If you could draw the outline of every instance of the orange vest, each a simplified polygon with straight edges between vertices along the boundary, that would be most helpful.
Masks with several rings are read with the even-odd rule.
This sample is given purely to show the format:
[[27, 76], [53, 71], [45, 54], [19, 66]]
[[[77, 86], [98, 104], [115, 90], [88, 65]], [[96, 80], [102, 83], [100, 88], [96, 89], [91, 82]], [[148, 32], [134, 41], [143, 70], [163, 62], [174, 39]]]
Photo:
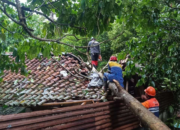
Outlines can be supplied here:
[[152, 98], [142, 103], [143, 106], [147, 108], [147, 109], [153, 113], [158, 117], [159, 117], [159, 103], [156, 98]]

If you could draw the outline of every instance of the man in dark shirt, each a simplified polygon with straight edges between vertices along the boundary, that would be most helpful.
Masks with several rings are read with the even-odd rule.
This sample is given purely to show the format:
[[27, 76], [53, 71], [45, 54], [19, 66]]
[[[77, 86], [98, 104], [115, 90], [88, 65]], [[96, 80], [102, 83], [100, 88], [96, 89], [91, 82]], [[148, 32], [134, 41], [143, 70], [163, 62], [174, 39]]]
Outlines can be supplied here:
[[87, 50], [88, 54], [90, 49], [91, 57], [91, 62], [94, 67], [97, 68], [98, 64], [98, 59], [100, 55], [101, 51], [100, 53], [100, 47], [98, 42], [92, 37], [90, 42], [88, 44], [88, 48]]

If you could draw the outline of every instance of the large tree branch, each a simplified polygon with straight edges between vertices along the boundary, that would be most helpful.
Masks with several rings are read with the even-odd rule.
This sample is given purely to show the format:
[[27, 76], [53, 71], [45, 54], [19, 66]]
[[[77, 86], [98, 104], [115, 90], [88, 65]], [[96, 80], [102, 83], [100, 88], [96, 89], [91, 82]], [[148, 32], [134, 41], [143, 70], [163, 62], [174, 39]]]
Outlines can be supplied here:
[[14, 22], [17, 24], [21, 25], [21, 23], [14, 19], [8, 14], [4, 5], [3, 4], [4, 9], [0, 7], [0, 10], [9, 18]]
[[[22, 19], [26, 19], [22, 16], [22, 12], [19, 0], [16, 0], [16, 7], [18, 12], [19, 20], [22, 21], [24, 20]], [[25, 24], [25, 23], [24, 22], [24, 24]]]
[[9, 18], [14, 22], [19, 25], [21, 25], [24, 29], [29, 35], [31, 37], [40, 41], [53, 42], [54, 42], [68, 46], [72, 47], [79, 52], [83, 54], [85, 54], [81, 52], [77, 49], [75, 48], [79, 48], [73, 45], [68, 44], [61, 42], [59, 42], [59, 39], [55, 40], [54, 39], [50, 39], [40, 38], [32, 34], [28, 27], [27, 26], [24, 21], [24, 17], [22, 15], [22, 11], [21, 9], [19, 0], [16, 0], [17, 4], [16, 9], [17, 7], [18, 13], [18, 17], [19, 15], [20, 22], [14, 19], [8, 14], [4, 5], [3, 4], [4, 9], [0, 7], [0, 10]]
[[0, 0], [3, 2], [13, 6], [16, 7], [16, 4], [7, 0]]
[[[22, 11], [20, 5], [17, 6], [17, 7], [19, 19], [20, 19], [20, 22], [19, 22], [11, 17], [6, 11], [4, 8], [3, 10], [0, 6], [0, 11], [1, 9], [3, 13], [4, 11], [4, 14], [14, 22], [17, 24], [21, 25], [29, 35], [31, 37], [40, 41], [53, 42], [61, 44], [72, 47], [79, 52], [81, 52], [76, 48], [86, 48], [89, 46], [78, 46], [72, 45], [58, 41], [62, 39], [61, 38], [56, 40], [52, 39], [47, 39], [38, 37], [32, 34], [28, 27], [27, 26], [24, 21], [24, 17], [22, 17], [22, 13], [21, 15]], [[114, 37], [114, 38], [107, 40], [104, 41], [99, 43], [98, 45], [94, 45], [97, 46], [105, 42], [113, 40], [120, 36], [125, 32], [123, 30], [123, 32]], [[78, 38], [76, 37], [75, 37], [76, 39]], [[94, 47], [93, 45], [92, 47]]]
[[112, 80], [116, 83], [115, 84], [111, 83], [109, 85], [110, 90], [114, 92], [116, 96], [121, 98], [128, 107], [140, 120], [141, 121], [148, 127], [152, 130], [170, 130], [164, 123], [151, 112], [147, 109], [136, 99], [132, 96], [120, 86], [119, 82], [115, 80]]
[[81, 57], [81, 56], [78, 55], [78, 56], [81, 60], [83, 65], [84, 63], [90, 72], [91, 69], [92, 71], [92, 65], [91, 63], [91, 67], [85, 63]]
[[77, 38], [78, 37], [73, 34], [65, 34], [65, 35], [58, 39], [56, 40], [59, 41], [63, 39], [68, 36], [72, 36], [78, 41], [81, 39]]
[[[33, 13], [33, 12], [40, 15], [44, 17], [51, 22], [55, 24], [68, 26], [70, 25], [65, 23], [63, 24], [54, 22], [53, 20], [44, 14], [40, 12], [35, 10], [31, 10], [30, 8], [22, 6], [21, 8], [22, 10], [27, 11]], [[16, 4], [7, 0], [2, 0], [2, 2], [6, 3], [15, 7], [16, 7]], [[3, 12], [4, 12], [4, 11], [3, 10]]]
[[27, 27], [26, 20], [25, 16], [22, 9], [21, 8], [20, 1], [18, 0], [16, 0], [16, 4], [17, 2], [16, 6], [18, 13], [18, 15], [20, 22], [24, 29], [29, 31], [33, 31], [33, 30]]
[[[80, 46], [72, 45], [65, 43], [59, 41], [59, 39], [55, 40], [57, 39], [53, 40], [55, 39], [47, 39], [38, 37], [32, 34], [31, 30], [28, 28], [25, 22], [25, 17], [23, 17], [22, 12], [23, 10], [30, 11], [30, 12], [34, 10], [32, 10], [26, 7], [21, 7], [19, 0], [16, 0], [16, 3], [18, 4], [15, 4], [11, 2], [8, 1], [8, 0], [4, 0], [2, 1], [16, 7], [18, 12], [18, 17], [19, 15], [20, 22], [14, 19], [6, 12], [5, 8], [5, 6], [3, 10], [0, 6], [0, 8], [4, 13], [7, 17], [8, 17], [14, 22], [22, 26], [24, 29], [29, 35], [31, 37], [40, 41], [53, 42], [60, 44], [61, 44], [72, 47], [79, 52], [80, 51], [76, 48], [86, 48], [89, 46]], [[105, 42], [113, 40], [120, 36], [125, 32], [123, 30], [123, 32], [114, 37], [114, 38], [100, 42], [98, 45], [94, 45], [97, 46]], [[33, 11], [39, 14], [43, 15], [45, 14], [39, 13], [41, 12]], [[50, 18], [48, 19], [53, 22]], [[75, 38], [77, 39], [76, 36]], [[93, 45], [92, 47], [94, 47]]]
[[[44, 17], [51, 22], [56, 25], [64, 26], [68, 26], [82, 30], [84, 30], [86, 32], [87, 29], [83, 27], [79, 27], [65, 23], [58, 23], [54, 21], [46, 15], [41, 12], [35, 10], [31, 10], [30, 8], [22, 6], [21, 9], [25, 11], [28, 11], [29, 12], [38, 14]], [[16, 4], [7, 0], [2, 0], [2, 2], [6, 3], [15, 7], [16, 7]]]
[[17, 32], [13, 32], [8, 29], [5, 27], [0, 23], [0, 26], [10, 33], [13, 34], [17, 33], [25, 37], [25, 38], [29, 37], [25, 35]]
[[83, 75], [78, 72], [74, 69], [75, 72], [82, 77], [86, 78], [87, 79], [91, 79], [91, 78]]

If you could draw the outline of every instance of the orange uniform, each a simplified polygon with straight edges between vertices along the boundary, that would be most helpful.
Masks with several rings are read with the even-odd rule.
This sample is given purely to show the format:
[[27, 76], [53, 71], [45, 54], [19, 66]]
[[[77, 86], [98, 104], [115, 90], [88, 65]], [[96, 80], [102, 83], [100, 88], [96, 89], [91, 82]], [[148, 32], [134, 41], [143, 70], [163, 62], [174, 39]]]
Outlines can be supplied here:
[[156, 98], [152, 98], [142, 103], [143, 106], [147, 108], [147, 109], [153, 113], [158, 117], [159, 117], [159, 103]]

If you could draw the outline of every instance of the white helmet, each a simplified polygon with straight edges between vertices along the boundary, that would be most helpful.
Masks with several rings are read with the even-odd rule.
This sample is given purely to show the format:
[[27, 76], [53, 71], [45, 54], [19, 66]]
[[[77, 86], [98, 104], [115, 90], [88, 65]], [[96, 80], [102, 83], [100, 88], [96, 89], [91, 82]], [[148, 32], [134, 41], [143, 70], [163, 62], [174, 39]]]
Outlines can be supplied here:
[[94, 37], [91, 37], [91, 40], [94, 40]]

